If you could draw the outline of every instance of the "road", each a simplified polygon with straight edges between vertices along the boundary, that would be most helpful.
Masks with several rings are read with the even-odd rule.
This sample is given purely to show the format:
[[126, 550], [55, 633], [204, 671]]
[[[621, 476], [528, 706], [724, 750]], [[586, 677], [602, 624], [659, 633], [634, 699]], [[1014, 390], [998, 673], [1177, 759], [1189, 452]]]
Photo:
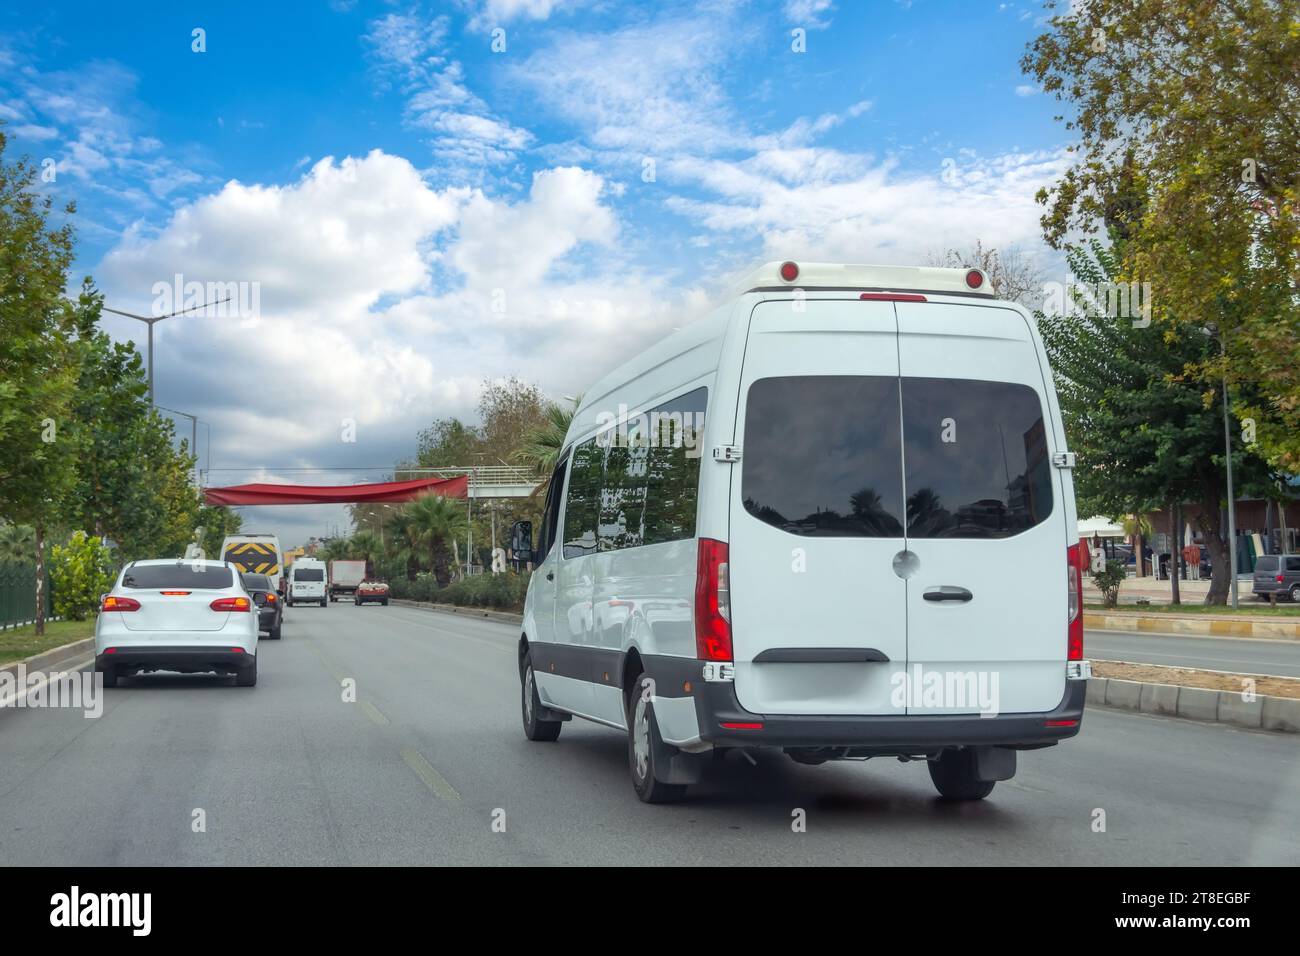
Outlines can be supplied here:
[[1300, 641], [1221, 638], [1087, 630], [1084, 643], [1086, 655], [1092, 659], [1115, 660], [1190, 667], [1239, 673], [1300, 677]]
[[[1300, 864], [1300, 739], [1114, 711], [1089, 711], [1081, 737], [1046, 751], [1021, 754], [1020, 774], [979, 805], [938, 803], [924, 766], [887, 760], [803, 767], [778, 754], [760, 756], [755, 767], [733, 753], [678, 805], [643, 806], [631, 792], [622, 734], [574, 720], [554, 744], [528, 743], [519, 728], [514, 627], [410, 608], [342, 605], [289, 610], [281, 640], [260, 645], [258, 687], [237, 689], [229, 679], [154, 675], [109, 692], [103, 717], [90, 720], [73, 710], [10, 710], [0, 714], [0, 860], [10, 864], [116, 865], [577, 864]], [[343, 702], [342, 680], [355, 679], [359, 702]], [[807, 832], [791, 832], [794, 809], [807, 812]], [[1105, 832], [1093, 832], [1096, 810], [1105, 811]]]

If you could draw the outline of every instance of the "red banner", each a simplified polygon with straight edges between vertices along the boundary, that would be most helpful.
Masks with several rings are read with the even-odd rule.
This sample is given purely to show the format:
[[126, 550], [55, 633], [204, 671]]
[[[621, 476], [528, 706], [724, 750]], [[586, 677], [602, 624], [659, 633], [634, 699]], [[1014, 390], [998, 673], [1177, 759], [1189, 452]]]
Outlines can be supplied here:
[[459, 476], [451, 479], [421, 479], [408, 481], [337, 486], [291, 485], [255, 483], [219, 488], [204, 488], [205, 501], [211, 505], [264, 505], [325, 504], [375, 502], [407, 502], [431, 493], [447, 497], [467, 498], [468, 476]]

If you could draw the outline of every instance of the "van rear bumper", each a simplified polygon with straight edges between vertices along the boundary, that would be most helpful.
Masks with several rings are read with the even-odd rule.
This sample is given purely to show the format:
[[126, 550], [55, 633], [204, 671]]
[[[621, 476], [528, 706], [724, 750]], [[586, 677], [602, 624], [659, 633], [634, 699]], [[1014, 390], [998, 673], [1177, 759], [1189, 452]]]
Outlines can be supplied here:
[[[716, 746], [755, 746], [812, 748], [829, 747], [888, 753], [923, 753], [957, 745], [985, 745], [1035, 747], [1048, 746], [1077, 734], [1081, 727], [1087, 684], [1086, 680], [1066, 680], [1066, 691], [1058, 707], [1049, 712], [990, 716], [941, 714], [908, 716], [812, 715], [764, 715], [748, 712], [738, 702], [732, 682], [700, 682], [694, 695], [701, 739]], [[727, 727], [731, 725], [760, 725], [756, 727]]]

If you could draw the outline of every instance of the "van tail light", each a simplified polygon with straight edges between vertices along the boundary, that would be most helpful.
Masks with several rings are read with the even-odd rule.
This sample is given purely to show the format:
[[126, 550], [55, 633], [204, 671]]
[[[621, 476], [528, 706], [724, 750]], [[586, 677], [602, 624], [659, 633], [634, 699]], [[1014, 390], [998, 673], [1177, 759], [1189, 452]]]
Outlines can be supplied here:
[[250, 600], [246, 597], [226, 597], [217, 599], [211, 602], [210, 607], [212, 610], [220, 612], [249, 612], [251, 605]]
[[137, 611], [142, 607], [139, 602], [133, 598], [108, 595], [103, 601], [100, 608], [101, 612], [106, 611], [122, 611], [126, 612]]
[[1284, 583], [1284, 575], [1279, 574], [1275, 577], [1276, 582], [1280, 583]]
[[700, 538], [698, 544], [697, 577], [695, 591], [695, 632], [698, 659], [708, 661], [730, 662], [733, 658], [730, 612], [728, 544], [710, 538]]
[[1068, 615], [1067, 661], [1083, 661], [1082, 566], [1082, 550], [1079, 544], [1067, 547]]

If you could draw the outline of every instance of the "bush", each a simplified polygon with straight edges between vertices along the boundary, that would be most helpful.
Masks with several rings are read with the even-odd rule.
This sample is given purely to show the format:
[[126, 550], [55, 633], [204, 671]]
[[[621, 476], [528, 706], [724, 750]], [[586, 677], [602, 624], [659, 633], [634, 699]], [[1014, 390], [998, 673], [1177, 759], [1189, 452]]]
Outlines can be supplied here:
[[1125, 562], [1115, 559], [1108, 559], [1105, 563], [1105, 567], [1101, 570], [1090, 571], [1090, 576], [1094, 584], [1102, 594], [1104, 605], [1109, 608], [1117, 607], [1120, 585], [1127, 575]]
[[413, 582], [404, 578], [390, 582], [390, 593], [396, 598], [461, 606], [522, 611], [530, 574], [507, 572], [496, 575], [486, 573], [450, 583], [446, 588], [438, 588], [432, 576], [423, 573]]
[[65, 619], [80, 621], [85, 620], [98, 610], [101, 594], [111, 589], [115, 576], [111, 554], [99, 537], [87, 537], [83, 531], [77, 531], [65, 546], [56, 545], [51, 549], [50, 570], [53, 610], [55, 615]]

